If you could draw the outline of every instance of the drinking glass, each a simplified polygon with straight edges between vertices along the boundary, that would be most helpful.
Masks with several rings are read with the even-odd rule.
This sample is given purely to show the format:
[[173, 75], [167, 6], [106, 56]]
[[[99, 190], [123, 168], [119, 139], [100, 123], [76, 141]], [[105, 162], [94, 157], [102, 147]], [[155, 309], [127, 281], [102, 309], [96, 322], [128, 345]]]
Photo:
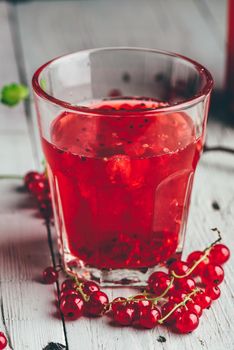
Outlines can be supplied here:
[[192, 60], [177, 54], [150, 49], [132, 48], [103, 48], [77, 52], [54, 59], [40, 67], [33, 76], [33, 87], [42, 145], [46, 160], [59, 247], [65, 268], [80, 276], [98, 281], [104, 286], [117, 285], [144, 285], [152, 271], [163, 269], [176, 257], [180, 257], [184, 241], [194, 174], [203, 148], [209, 103], [213, 82], [211, 75], [204, 67]]

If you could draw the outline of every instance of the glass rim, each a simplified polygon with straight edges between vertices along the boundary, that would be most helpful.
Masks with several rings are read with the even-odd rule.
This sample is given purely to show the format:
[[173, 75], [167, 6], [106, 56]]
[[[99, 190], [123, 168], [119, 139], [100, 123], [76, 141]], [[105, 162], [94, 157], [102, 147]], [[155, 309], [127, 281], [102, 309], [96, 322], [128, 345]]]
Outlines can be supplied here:
[[[48, 61], [38, 68], [33, 75], [32, 82], [33, 91], [41, 98], [51, 103], [64, 108], [64, 109], [73, 111], [98, 115], [102, 114], [113, 115], [119, 115], [119, 110], [111, 110], [99, 108], [92, 108], [80, 105], [75, 105], [69, 102], [57, 98], [45, 92], [40, 85], [39, 78], [44, 69], [54, 62], [67, 57], [71, 57], [81, 53], [92, 53], [104, 51], [138, 51], [149, 52], [178, 58], [193, 65], [200, 75], [202, 75], [206, 80], [204, 87], [197, 92], [194, 96], [175, 103], [171, 105], [137, 110], [137, 114], [144, 113], [152, 113], [172, 112], [186, 109], [195, 105], [203, 100], [212, 90], [214, 83], [211, 73], [202, 65], [194, 60], [183, 55], [168, 51], [148, 48], [136, 47], [107, 47], [81, 50], [56, 57]], [[133, 110], [126, 110], [123, 114], [133, 114]], [[124, 96], [119, 96], [120, 99]], [[121, 115], [123, 112], [121, 109]]]

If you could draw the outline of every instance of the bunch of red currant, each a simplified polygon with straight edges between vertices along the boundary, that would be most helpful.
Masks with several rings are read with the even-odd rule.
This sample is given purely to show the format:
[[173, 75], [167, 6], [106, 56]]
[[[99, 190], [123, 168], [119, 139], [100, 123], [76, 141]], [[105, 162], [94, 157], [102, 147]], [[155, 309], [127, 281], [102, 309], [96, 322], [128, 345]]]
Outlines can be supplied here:
[[[74, 275], [69, 271], [65, 271], [69, 277], [62, 283], [59, 301], [60, 310], [65, 318], [74, 319], [78, 318], [83, 314], [93, 316], [100, 316], [106, 314], [113, 318], [114, 322], [120, 325], [127, 326], [132, 325], [150, 329], [154, 327], [158, 324], [164, 324], [168, 326], [173, 330], [180, 333], [187, 333], [191, 332], [197, 328], [199, 323], [199, 319], [204, 309], [209, 308], [212, 302], [220, 297], [220, 290], [219, 286], [224, 278], [224, 271], [222, 265], [229, 259], [230, 253], [229, 248], [220, 243], [221, 236], [207, 248], [203, 251], [196, 251], [191, 253], [185, 261], [178, 260], [173, 262], [168, 268], [168, 273], [160, 271], [154, 273], [149, 277], [147, 288], [140, 294], [126, 298], [118, 297], [109, 303], [108, 297], [100, 288], [97, 283], [81, 279]], [[44, 282], [49, 284], [58, 280], [58, 271], [52, 267], [49, 267], [44, 270], [43, 275]], [[218, 230], [214, 229], [216, 231], [220, 234]]]
[[48, 180], [46, 173], [40, 173], [35, 171], [31, 171], [26, 174], [24, 178], [24, 182], [25, 186], [32, 195], [36, 198], [38, 205], [40, 211], [43, 217], [47, 218], [51, 218], [53, 215], [51, 202], [51, 198]]
[[2, 332], [0, 332], [0, 350], [2, 350], [6, 348], [7, 344], [7, 339], [4, 333]]

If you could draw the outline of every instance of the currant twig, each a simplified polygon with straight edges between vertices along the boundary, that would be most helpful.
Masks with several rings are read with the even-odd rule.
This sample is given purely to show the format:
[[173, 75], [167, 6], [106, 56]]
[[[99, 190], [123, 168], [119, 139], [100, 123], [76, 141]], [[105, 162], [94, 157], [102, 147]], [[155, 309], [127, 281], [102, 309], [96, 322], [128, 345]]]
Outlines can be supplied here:
[[207, 258], [212, 247], [217, 244], [217, 243], [221, 241], [222, 237], [221, 236], [221, 232], [216, 228], [212, 228], [211, 230], [218, 233], [218, 238], [208, 246], [208, 247], [204, 249], [204, 255], [194, 263], [194, 265], [183, 275], [177, 275], [173, 270], [171, 274], [176, 278], [184, 278], [190, 275], [195, 269], [199, 264]]
[[83, 283], [80, 282], [76, 276], [74, 280], [76, 284], [76, 290], [79, 291], [79, 292], [81, 295], [84, 301], [87, 302], [89, 301], [90, 297], [83, 292], [83, 287], [82, 289]]
[[83, 283], [79, 281], [79, 280], [76, 274], [74, 273], [70, 270], [65, 270], [66, 274], [71, 278], [73, 279], [76, 285], [76, 289], [81, 295], [85, 302], [88, 302], [89, 300], [89, 296], [85, 294], [82, 287], [83, 285]]
[[161, 299], [162, 298], [164, 298], [173, 284], [174, 283], [174, 279], [175, 279], [173, 275], [170, 281], [170, 284], [168, 286], [162, 294], [156, 297], [152, 298], [147, 298], [147, 300], [150, 300], [154, 302], [154, 303]]
[[191, 268], [183, 275], [178, 275], [173, 271], [171, 272], [173, 273], [171, 273], [173, 277], [178, 279], [183, 278], [184, 278], [190, 275], [200, 263], [206, 259], [209, 253], [210, 247], [208, 251], [207, 249], [202, 257], [201, 255], [201, 258], [197, 260]]
[[162, 324], [175, 310], [182, 306], [185, 306], [187, 302], [187, 301], [191, 300], [191, 296], [192, 296], [196, 294], [200, 291], [202, 290], [199, 288], [195, 288], [192, 292], [187, 295], [181, 302], [175, 305], [175, 306], [169, 313], [159, 320], [158, 319], [158, 323]]

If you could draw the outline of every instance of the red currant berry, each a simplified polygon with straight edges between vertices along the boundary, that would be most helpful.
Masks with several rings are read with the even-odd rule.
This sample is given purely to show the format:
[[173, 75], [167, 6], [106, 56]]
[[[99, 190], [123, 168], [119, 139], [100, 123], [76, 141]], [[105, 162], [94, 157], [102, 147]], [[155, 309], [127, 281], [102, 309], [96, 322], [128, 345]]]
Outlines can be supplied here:
[[140, 313], [142, 309], [146, 308], [150, 308], [152, 307], [152, 303], [149, 299], [148, 301], [145, 295], [137, 295], [133, 298], [135, 299], [131, 302], [134, 302], [135, 303]]
[[24, 177], [24, 183], [27, 188], [29, 184], [34, 181], [38, 181], [44, 178], [44, 174], [39, 173], [35, 171], [31, 171], [27, 173], [26, 174]]
[[75, 295], [69, 295], [60, 299], [60, 309], [64, 317], [71, 319], [75, 319], [79, 318], [82, 314], [84, 307], [84, 302], [79, 296]]
[[183, 291], [181, 291], [177, 290], [179, 291], [174, 291], [174, 293], [169, 296], [169, 301], [173, 302], [177, 304], [181, 302], [186, 297], [186, 293]]
[[213, 300], [217, 300], [220, 297], [221, 293], [220, 288], [217, 286], [210, 286], [205, 290], [207, 291], [205, 291], [208, 296]]
[[44, 192], [46, 193], [42, 193], [37, 196], [37, 201], [40, 203], [51, 203], [51, 196], [50, 192]]
[[66, 289], [68, 290], [61, 291], [60, 295], [60, 299], [66, 297], [70, 295], [75, 295], [81, 297], [81, 294], [77, 291], [74, 289]]
[[144, 328], [150, 329], [156, 326], [156, 325], [161, 317], [161, 314], [158, 308], [154, 307], [152, 308], [146, 308], [142, 310], [139, 321], [139, 325]]
[[129, 303], [128, 301], [128, 305], [133, 307], [135, 309], [134, 320], [138, 320], [141, 314], [146, 308], [151, 309], [152, 305], [151, 301], [147, 300], [145, 296], [143, 295], [136, 295], [133, 300], [132, 299]]
[[61, 291], [69, 290], [74, 289], [76, 288], [76, 284], [72, 279], [68, 278], [69, 279], [64, 280], [61, 285]]
[[45, 284], [51, 284], [57, 281], [58, 277], [58, 272], [52, 267], [47, 267], [43, 272], [43, 280]]
[[184, 310], [180, 316], [176, 321], [175, 327], [178, 332], [183, 334], [192, 332], [193, 331], [198, 327], [199, 323], [199, 316], [198, 318], [197, 314], [193, 313], [188, 310]]
[[[179, 307], [163, 322], [168, 325], [172, 325], [174, 323], [181, 313], [181, 307]], [[169, 301], [163, 305], [162, 308], [162, 316], [164, 317], [177, 305], [176, 303], [172, 301]]]
[[163, 276], [167, 276], [168, 275], [164, 272], [160, 271], [157, 271], [153, 273], [149, 276], [148, 281], [149, 288], [158, 278], [159, 278]]
[[[168, 274], [160, 272], [160, 276], [159, 274], [158, 277], [153, 280], [150, 281], [149, 286], [150, 290], [155, 294], [158, 296], [160, 296], [169, 286], [171, 282], [171, 279]], [[173, 287], [174, 286], [170, 287], [173, 288]]]
[[210, 260], [212, 263], [221, 265], [225, 263], [229, 258], [230, 256], [230, 252], [229, 248], [225, 245], [221, 244], [215, 244], [211, 249], [209, 255]]
[[135, 319], [135, 317], [136, 311], [134, 306], [126, 304], [127, 305], [123, 305], [123, 307], [114, 312], [113, 315], [115, 322], [119, 324], [124, 326], [128, 326], [132, 324]]
[[194, 302], [195, 303], [201, 306], [203, 310], [204, 309], [209, 308], [211, 304], [212, 300], [211, 300], [210, 296], [209, 296], [204, 292], [202, 291], [198, 293], [192, 297], [192, 298]]
[[181, 260], [177, 261], [174, 261], [169, 267], [169, 272], [171, 275], [173, 271], [176, 275], [180, 276], [186, 274], [189, 269], [189, 267], [187, 263], [183, 261], [179, 261]]
[[39, 209], [43, 217], [48, 218], [52, 217], [53, 215], [52, 207], [50, 201], [49, 203], [47, 202], [40, 202], [39, 207]]
[[2, 350], [6, 348], [7, 344], [7, 339], [4, 333], [2, 332], [0, 332], [0, 350]]
[[185, 292], [189, 292], [193, 290], [196, 286], [195, 281], [191, 278], [187, 277], [187, 278], [176, 279], [175, 282], [175, 288], [178, 290]]
[[190, 299], [187, 303], [186, 301], [186, 308], [191, 312], [197, 314], [198, 317], [201, 317], [203, 309], [202, 308], [200, 305], [195, 303], [191, 300]]
[[38, 181], [34, 181], [30, 183], [29, 184], [28, 189], [29, 187], [29, 190], [33, 195], [38, 196], [44, 192], [48, 191], [48, 185], [47, 181], [40, 180]]
[[104, 311], [109, 301], [107, 296], [104, 292], [100, 291], [95, 291], [97, 292], [93, 292], [90, 296], [90, 298], [86, 305], [86, 310], [89, 315], [94, 316], [100, 316]]
[[218, 265], [215, 265], [211, 264], [203, 271], [203, 275], [201, 276], [202, 280], [202, 282], [206, 285], [218, 285], [223, 281], [224, 277], [224, 271], [222, 267]]
[[92, 281], [85, 281], [83, 286], [83, 290], [85, 294], [89, 295], [92, 294], [92, 293], [100, 290], [100, 288], [97, 283], [96, 283]]
[[[187, 258], [187, 262], [190, 268], [205, 254], [201, 251], [195, 251], [191, 253], [190, 254]], [[191, 274], [192, 276], [196, 276], [202, 273], [203, 269], [209, 264], [209, 259], [207, 256], [204, 260], [199, 263]]]
[[115, 312], [123, 307], [127, 301], [127, 299], [123, 297], [118, 297], [114, 299], [111, 305], [111, 308], [113, 312]]

